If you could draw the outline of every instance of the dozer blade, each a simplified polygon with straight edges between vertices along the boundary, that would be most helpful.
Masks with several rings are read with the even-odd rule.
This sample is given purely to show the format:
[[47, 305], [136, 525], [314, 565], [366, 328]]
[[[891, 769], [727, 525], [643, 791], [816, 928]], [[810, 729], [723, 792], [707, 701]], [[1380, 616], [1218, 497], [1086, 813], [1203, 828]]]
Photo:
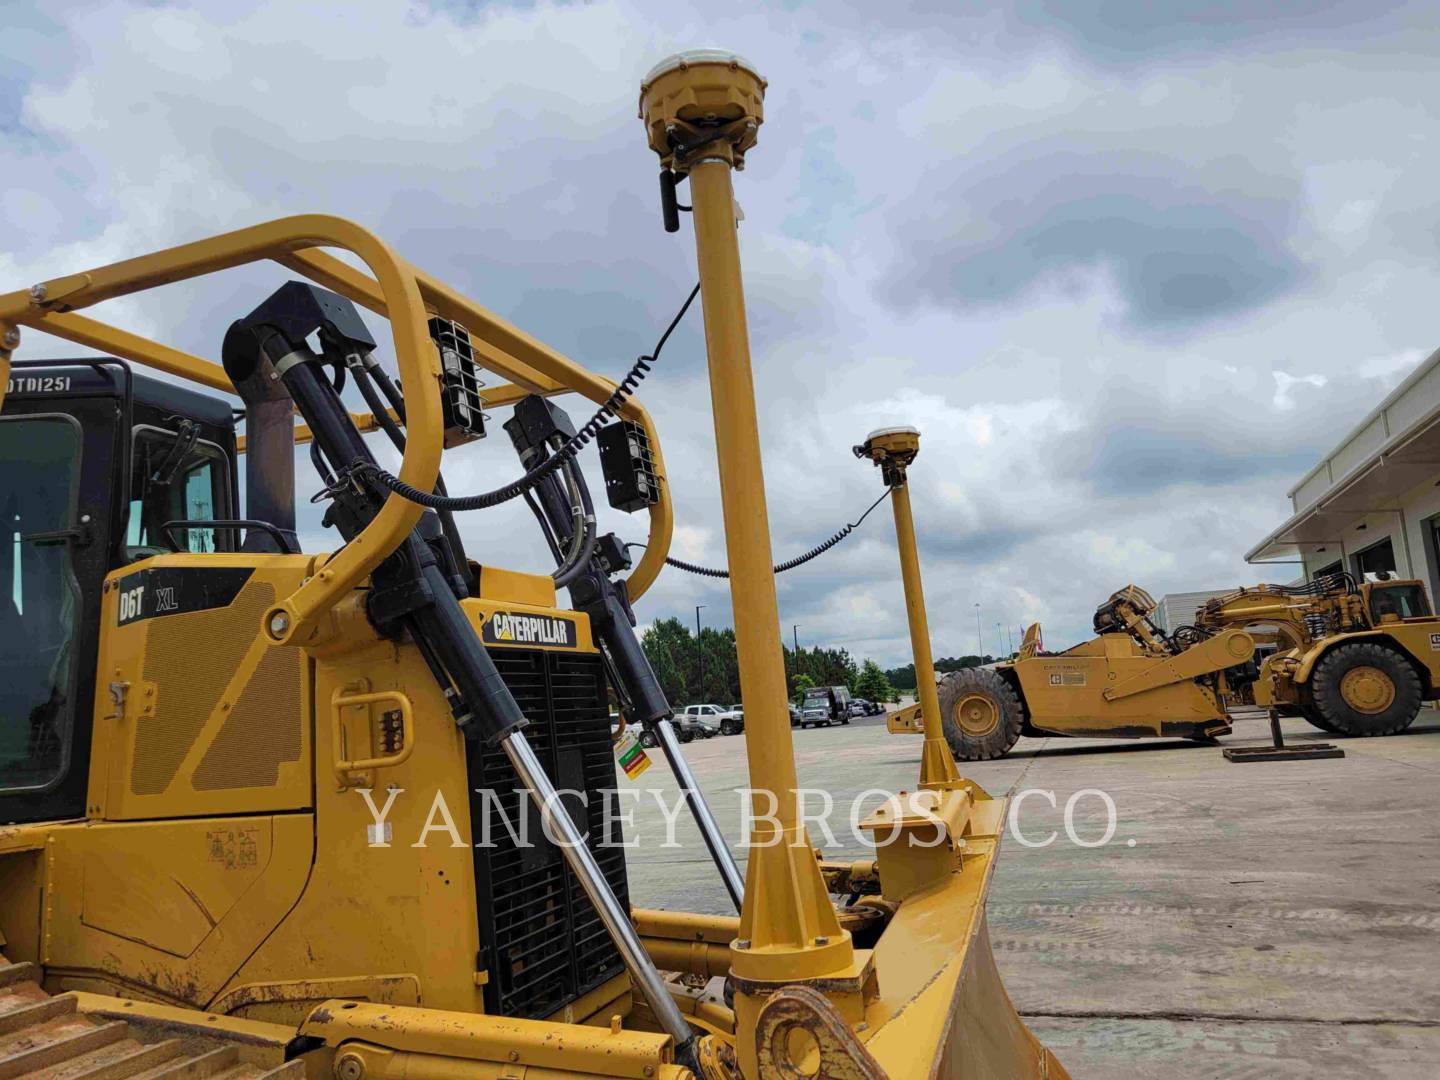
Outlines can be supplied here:
[[[892, 843], [879, 849], [879, 869], [884, 897], [898, 896], [900, 906], [872, 952], [879, 996], [865, 1009], [865, 1027], [856, 1032], [877, 1072], [826, 1072], [822, 1075], [961, 1078], [1065, 1078], [1069, 1075], [1052, 1053], [1038, 1042], [1015, 1010], [997, 969], [988, 934], [985, 909], [1008, 802], [971, 789], [941, 793], [923, 792], [911, 799], [930, 799], [926, 809], [954, 837], [927, 849], [909, 843], [935, 838], [935, 825], [914, 820], [897, 822]], [[756, 1041], [776, 1046], [775, 1032], [762, 1015]], [[958, 858], [958, 870], [947, 870], [947, 861]], [[827, 1040], [822, 1032], [815, 1035], [823, 1050]]]

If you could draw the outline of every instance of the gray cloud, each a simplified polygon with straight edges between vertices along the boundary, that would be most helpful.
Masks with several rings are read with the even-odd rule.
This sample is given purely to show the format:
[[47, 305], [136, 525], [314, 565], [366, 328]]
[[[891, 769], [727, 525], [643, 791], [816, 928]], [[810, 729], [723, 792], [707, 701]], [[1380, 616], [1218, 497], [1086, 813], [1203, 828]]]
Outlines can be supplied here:
[[[1170, 0], [1164, 4], [1140, 0], [1018, 0], [982, 8], [935, 0], [911, 0], [887, 6], [887, 23], [945, 37], [955, 44], [984, 42], [1003, 52], [1047, 42], [1060, 42], [1089, 61], [1108, 65], [1125, 66], [1167, 59], [1253, 52], [1263, 48], [1369, 44], [1379, 40], [1404, 48], [1415, 46], [1411, 33], [1433, 27], [1430, 6], [1418, 0], [1293, 0], [1260, 8], [1248, 0]], [[855, 4], [858, 13], [874, 9]]]
[[1021, 0], [1014, 5], [1010, 24], [1017, 32], [1062, 37], [1089, 54], [1107, 62], [1117, 63], [1163, 55], [1209, 53], [1282, 40], [1288, 45], [1344, 41], [1348, 46], [1368, 37], [1393, 34], [1424, 19], [1423, 5], [1367, 2], [1363, 0], [1302, 0], [1260, 8], [1246, 0], [1172, 0], [1161, 5], [1140, 0]]
[[1294, 223], [1297, 184], [1261, 175], [1240, 158], [1212, 160], [1201, 176], [1181, 161], [1126, 151], [1087, 152], [1057, 139], [1029, 145], [975, 167], [968, 162], [927, 194], [923, 209], [898, 225], [902, 252], [889, 293], [898, 301], [914, 298], [954, 304], [991, 304], [1012, 300], [1040, 279], [1061, 278], [1075, 269], [1111, 271], [1125, 299], [1128, 319], [1141, 328], [1181, 326], [1258, 307], [1301, 280], [1304, 266], [1287, 242]]
[[[951, 19], [960, 5], [820, 7], [735, 4], [719, 15], [673, 1], [486, 7], [424, 13], [303, 5], [229, 6], [223, 27], [196, 9], [136, 3], [24, 11], [0, 46], [0, 166], [6, 170], [0, 274], [8, 288], [288, 213], [324, 209], [370, 225], [405, 255], [594, 369], [616, 377], [650, 344], [694, 278], [692, 241], [660, 231], [653, 173], [634, 114], [636, 80], [653, 59], [674, 49], [718, 40], [751, 55], [771, 81], [761, 142], [736, 182], [774, 554], [802, 552], [862, 509], [880, 491], [874, 469], [848, 452], [872, 427], [915, 422], [926, 434], [912, 482], [936, 652], [950, 655], [974, 648], [974, 602], [982, 604], [982, 630], [1042, 618], [1055, 645], [1084, 636], [1096, 602], [1129, 579], [1158, 593], [1259, 579], [1241, 554], [1284, 515], [1287, 484], [1433, 345], [1434, 249], [1432, 37], [1392, 32], [1408, 14], [1349, 24], [1354, 8], [1295, 8], [1245, 26], [1192, 20], [1190, 8], [1022, 7]], [[779, 580], [781, 619], [814, 644], [842, 644], [893, 665], [909, 655], [892, 529], [884, 508], [828, 556]], [[693, 313], [641, 393], [663, 436], [676, 505], [676, 555], [717, 565], [725, 560], [699, 311]], [[287, 276], [260, 267], [213, 283], [174, 287], [94, 314], [212, 354], [227, 323]], [[523, 505], [461, 518], [468, 543], [489, 564], [548, 570]], [[726, 586], [668, 571], [638, 606], [646, 622], [705, 602], [707, 625], [729, 621]], [[514, 455], [501, 434], [452, 454], [446, 470], [454, 491], [487, 489], [515, 475]], [[639, 539], [644, 522], [602, 510], [603, 527]], [[28, 334], [21, 356], [74, 350]]]

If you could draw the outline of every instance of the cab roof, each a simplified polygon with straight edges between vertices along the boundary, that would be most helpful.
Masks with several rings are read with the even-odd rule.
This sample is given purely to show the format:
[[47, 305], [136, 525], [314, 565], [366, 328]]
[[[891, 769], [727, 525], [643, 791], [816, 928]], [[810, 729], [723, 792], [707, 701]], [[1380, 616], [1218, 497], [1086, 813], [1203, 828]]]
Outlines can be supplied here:
[[[124, 384], [120, 362], [103, 357], [58, 359], [36, 366], [17, 363], [11, 373], [11, 384], [6, 394], [7, 399], [63, 398], [67, 396], [123, 395]], [[210, 425], [234, 428], [235, 416], [232, 406], [222, 399], [184, 386], [132, 371], [134, 400], [157, 409], [177, 413]], [[52, 380], [57, 378], [66, 378], [70, 381], [63, 388], [57, 388]]]

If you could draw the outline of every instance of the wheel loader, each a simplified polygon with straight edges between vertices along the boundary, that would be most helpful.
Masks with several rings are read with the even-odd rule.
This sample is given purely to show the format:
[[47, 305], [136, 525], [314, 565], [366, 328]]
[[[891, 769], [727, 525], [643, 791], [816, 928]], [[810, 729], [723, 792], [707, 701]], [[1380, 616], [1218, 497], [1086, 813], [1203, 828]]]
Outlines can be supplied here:
[[1440, 619], [1435, 618], [1423, 582], [1379, 575], [1358, 584], [1350, 574], [1338, 572], [1299, 586], [1263, 584], [1210, 599], [1197, 612], [1194, 626], [1180, 632], [1195, 640], [1238, 626], [1254, 628], [1275, 638], [1277, 649], [1266, 656], [1256, 672], [1250, 697], [1255, 705], [1302, 717], [1326, 732], [1353, 735], [1384, 735], [1402, 731], [1413, 723], [1423, 703], [1440, 697]]
[[[689, 183], [746, 721], [745, 746], [757, 806], [743, 878], [677, 742], [669, 706], [635, 639], [633, 609], [664, 565], [674, 515], [658, 430], [634, 393], [661, 347], [617, 382], [592, 373], [408, 262], [364, 227], [326, 215], [287, 217], [0, 294], [0, 617], [5, 620], [0, 740], [0, 1075], [15, 1076], [450, 1078], [1066, 1077], [1010, 1006], [989, 946], [984, 909], [1006, 805], [959, 776], [889, 799], [863, 823], [877, 841], [873, 860], [822, 861], [799, 814], [743, 299], [732, 175], [756, 142], [766, 83], [739, 56], [710, 50], [673, 56], [645, 77], [639, 111], [660, 164], [663, 223], [679, 228], [678, 185]], [[633, 908], [617, 802], [614, 739], [632, 722], [655, 734], [712, 854], [722, 915]], [[95, 303], [263, 262], [279, 265], [279, 288], [240, 299], [230, 326], [209, 327], [218, 363], [80, 314]], [[525, 498], [557, 569], [540, 575], [496, 567], [454, 516]], [[447, 451], [485, 436], [487, 421], [509, 412], [502, 425], [519, 458], [520, 477], [484, 493], [451, 494], [440, 470]], [[648, 545], [634, 566], [614, 535], [603, 535], [576, 459], [597, 442], [611, 508], [648, 517]], [[301, 551], [295, 506], [312, 498], [339, 543], [333, 552]], [[66, 360], [11, 360], [32, 330], [89, 350]], [[578, 427], [550, 398], [569, 392], [600, 407]], [[384, 469], [372, 443], [383, 436], [400, 466]], [[306, 480], [297, 477], [296, 447], [309, 445]], [[388, 325], [374, 338], [360, 308]]]

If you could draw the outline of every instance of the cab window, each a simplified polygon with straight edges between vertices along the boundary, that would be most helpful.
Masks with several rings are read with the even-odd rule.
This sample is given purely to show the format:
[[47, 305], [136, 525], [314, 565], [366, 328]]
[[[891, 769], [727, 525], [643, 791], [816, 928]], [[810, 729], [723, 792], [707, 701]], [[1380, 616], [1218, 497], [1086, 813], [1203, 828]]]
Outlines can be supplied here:
[[13, 466], [0, 469], [0, 673], [0, 790], [46, 789], [60, 780], [68, 767], [73, 720], [72, 675], [79, 596], [72, 558], [82, 431], [73, 418], [59, 415], [0, 419], [0, 461]]
[[131, 494], [126, 553], [137, 559], [175, 548], [197, 554], [232, 549], [230, 530], [172, 528], [167, 534], [162, 527], [168, 522], [211, 520], [233, 517], [229, 505], [230, 486], [227, 457], [218, 445], [198, 438], [195, 424], [182, 420], [174, 430], [145, 426], [136, 427], [132, 452]]
[[1402, 619], [1429, 617], [1431, 613], [1428, 600], [1421, 586], [1411, 584], [1372, 589], [1370, 597], [1371, 618], [1374, 623], [1380, 623], [1384, 615], [1395, 615]]

